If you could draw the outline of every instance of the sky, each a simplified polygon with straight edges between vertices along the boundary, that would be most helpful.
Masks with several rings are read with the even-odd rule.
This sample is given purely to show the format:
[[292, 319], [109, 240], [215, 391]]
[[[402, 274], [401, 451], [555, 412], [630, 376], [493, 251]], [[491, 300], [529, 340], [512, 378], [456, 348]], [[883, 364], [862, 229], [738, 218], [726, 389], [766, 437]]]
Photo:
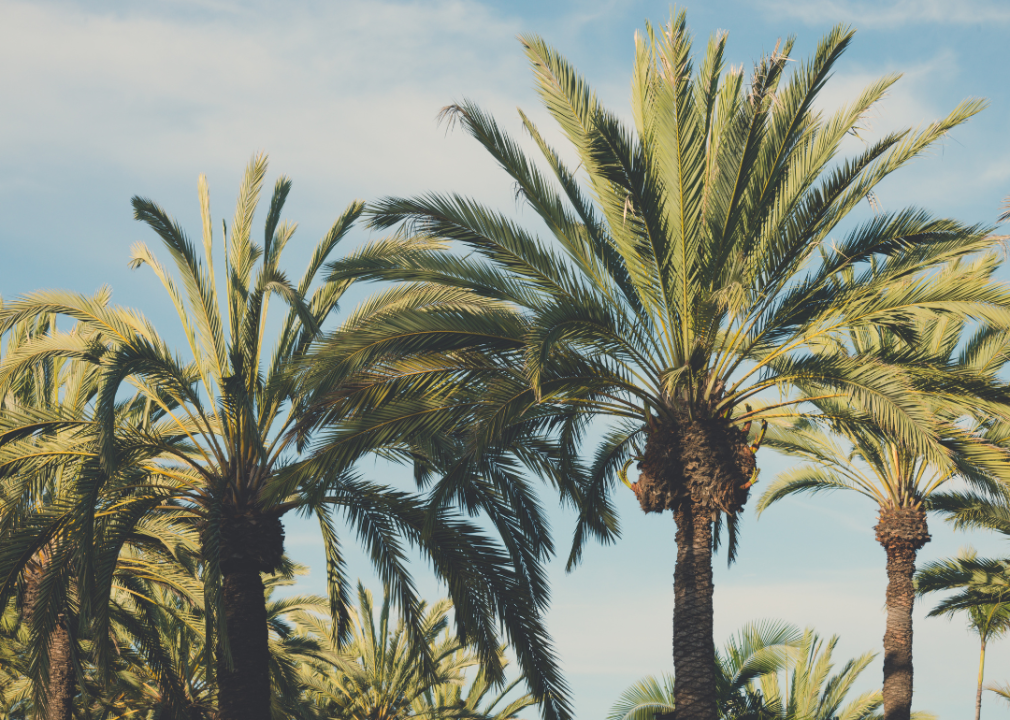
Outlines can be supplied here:
[[[351, 200], [436, 191], [463, 192], [526, 221], [532, 213], [516, 207], [510, 182], [474, 142], [436, 121], [441, 107], [464, 98], [479, 102], [516, 136], [522, 134], [516, 107], [522, 107], [554, 140], [516, 35], [539, 33], [575, 65], [616, 113], [628, 117], [634, 32], [670, 19], [667, 2], [601, 0], [497, 3], [472, 0], [301, 0], [285, 3], [214, 0], [111, 1], [3, 0], [0, 13], [0, 293], [6, 299], [44, 287], [90, 292], [108, 284], [117, 303], [139, 308], [172, 338], [178, 323], [150, 271], [127, 269], [131, 245], [157, 239], [131, 217], [132, 195], [152, 197], [198, 236], [197, 175], [208, 175], [215, 218], [230, 217], [242, 169], [256, 151], [270, 153], [270, 180], [283, 173], [295, 180], [285, 215], [300, 224], [286, 256], [293, 271], [303, 265], [312, 246]], [[796, 35], [793, 58], [806, 58], [833, 24], [850, 24], [859, 31], [822, 95], [823, 108], [837, 107], [881, 74], [904, 74], [862, 132], [864, 141], [896, 127], [921, 125], [943, 116], [965, 97], [988, 97], [988, 109], [880, 188], [877, 199], [885, 210], [912, 204], [965, 221], [993, 223], [1010, 188], [1010, 94], [1004, 72], [1010, 4], [996, 0], [860, 2], [821, 0], [707, 1], [682, 4], [699, 47], [718, 29], [729, 31], [729, 61], [747, 68], [782, 37]], [[750, 620], [775, 617], [839, 637], [836, 662], [880, 648], [884, 625], [884, 553], [874, 540], [875, 509], [863, 498], [835, 495], [785, 500], [758, 519], [747, 509], [739, 560], [731, 569], [716, 558], [716, 644]], [[548, 622], [581, 720], [602, 720], [623, 689], [644, 675], [670, 671], [674, 527], [670, 516], [642, 515], [630, 492], [618, 499], [625, 534], [616, 546], [590, 548], [581, 567], [567, 575], [561, 559], [551, 566], [553, 600]], [[978, 646], [959, 620], [925, 619], [928, 602], [915, 617], [916, 707], [949, 718], [967, 717], [973, 708]], [[312, 568], [297, 590], [323, 592], [322, 551], [312, 524], [288, 518], [288, 552]], [[980, 534], [957, 534], [933, 518], [933, 541], [919, 553], [922, 561], [948, 556], [969, 542], [988, 554], [1007, 553], [1007, 541]], [[990, 648], [987, 679], [1010, 682], [1009, 641]], [[572, 530], [573, 517], [558, 509], [550, 512], [562, 557]], [[403, 470], [366, 462], [361, 470], [372, 479], [402, 482]], [[419, 562], [418, 586], [433, 601], [442, 591]], [[785, 461], [761, 451], [762, 478], [772, 478]], [[860, 690], [880, 686], [880, 657], [861, 677]], [[352, 572], [379, 591], [363, 557], [352, 556]], [[1009, 713], [991, 693], [985, 700], [988, 718]], [[373, 236], [358, 228], [346, 242], [349, 249]]]

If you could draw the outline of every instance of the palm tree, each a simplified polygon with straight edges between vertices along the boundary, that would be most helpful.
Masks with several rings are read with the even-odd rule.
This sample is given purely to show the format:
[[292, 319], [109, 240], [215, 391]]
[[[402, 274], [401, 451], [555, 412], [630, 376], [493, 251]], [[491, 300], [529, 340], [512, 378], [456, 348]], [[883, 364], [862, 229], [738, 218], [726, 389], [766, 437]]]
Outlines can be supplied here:
[[[364, 207], [353, 202], [314, 249], [304, 274], [294, 285], [281, 270], [280, 258], [296, 227], [280, 218], [291, 184], [286, 177], [277, 181], [266, 218], [263, 245], [252, 240], [252, 223], [266, 169], [266, 158], [259, 155], [247, 166], [231, 228], [223, 227], [225, 260], [220, 288], [213, 257], [213, 227], [206, 181], [199, 179], [204, 251], [202, 260], [181, 227], [151, 200], [134, 197], [135, 216], [156, 231], [176, 266], [176, 278], [143, 243], [133, 246], [132, 266], [148, 265], [165, 288], [177, 312], [192, 361], [176, 356], [154, 326], [136, 311], [110, 306], [107, 289], [94, 299], [67, 292], [36, 292], [0, 309], [0, 332], [47, 312], [87, 324], [88, 333], [55, 332], [43, 341], [29, 343], [0, 370], [0, 381], [47, 356], [79, 357], [94, 363], [100, 379], [93, 419], [98, 429], [92, 472], [75, 508], [75, 523], [86, 534], [101, 515], [122, 537], [148, 513], [183, 512], [200, 524], [208, 643], [215, 655], [220, 720], [267, 720], [270, 710], [269, 639], [262, 573], [277, 572], [283, 557], [282, 515], [296, 509], [318, 518], [324, 539], [333, 628], [339, 638], [346, 638], [349, 597], [342, 550], [331, 510], [340, 511], [366, 547], [379, 574], [389, 586], [408, 624], [419, 624], [418, 601], [408, 569], [405, 544], [419, 549], [447, 584], [456, 607], [456, 630], [477, 644], [492, 670], [497, 657], [499, 620], [515, 638], [524, 633], [529, 661], [523, 668], [530, 678], [555, 667], [541, 622], [508, 552], [473, 524], [447, 509], [430, 513], [421, 497], [361, 480], [351, 468], [364, 452], [382, 452], [382, 442], [366, 444], [338, 459], [297, 460], [296, 452], [305, 435], [293, 432], [304, 410], [291, 370], [301, 360], [351, 282], [347, 279], [316, 284], [316, 275]], [[135, 393], [129, 404], [159, 411], [156, 420], [138, 424], [123, 438], [115, 434], [116, 410], [127, 387]], [[278, 295], [286, 308], [272, 353], [267, 346], [269, 300]], [[107, 598], [114, 559], [107, 554], [105, 566], [81, 573], [86, 584], [96, 575], [107, 580], [102, 590]], [[104, 637], [108, 622], [102, 602], [95, 602], [96, 637]], [[565, 708], [564, 686], [555, 682], [543, 692]], [[110, 490], [105, 481], [132, 472], [139, 476]], [[506, 525], [512, 524], [509, 508], [497, 500], [496, 511]], [[94, 505], [103, 487], [109, 514]], [[30, 428], [36, 434], [49, 427], [43, 423]], [[83, 537], [82, 546], [94, 545], [94, 537]]]
[[[783, 682], [775, 675], [766, 675], [759, 680], [765, 704], [778, 711], [771, 716], [785, 720], [874, 720], [879, 717], [876, 712], [885, 702], [880, 691], [869, 691], [858, 696], [843, 707], [843, 703], [861, 673], [873, 659], [874, 653], [868, 653], [846, 662], [839, 671], [833, 673], [831, 657], [839, 637], [834, 636], [826, 642], [809, 629], [804, 632], [798, 662], [784, 674]], [[913, 717], [924, 719], [932, 716], [917, 712]]]
[[[587, 537], [612, 540], [618, 531], [610, 495], [632, 462], [640, 462], [636, 493], [644, 512], [672, 511], [677, 526], [673, 645], [679, 720], [716, 718], [711, 565], [714, 524], [726, 518], [732, 555], [737, 522], [755, 473], [755, 438], [762, 418], [801, 413], [797, 388], [811, 396], [855, 397], [888, 432], [930, 457], [944, 452], [928, 427], [929, 412], [900, 367], [846, 353], [815, 351], [847, 327], [902, 324], [920, 312], [957, 312], [981, 318], [1003, 318], [1010, 294], [987, 277], [996, 262], [986, 228], [931, 218], [920, 209], [880, 214], [837, 241], [827, 239], [882, 180], [981, 109], [980, 101], [965, 102], [946, 118], [921, 131], [892, 133], [845, 162], [837, 160], [838, 146], [897, 78], [889, 76], [871, 85], [853, 103], [827, 117], [814, 110], [815, 100], [853, 34], [839, 27], [822, 40], [813, 58], [786, 72], [792, 40], [758, 63], [747, 86], [741, 71], [724, 72], [725, 35], [713, 37], [698, 71], [691, 63], [691, 43], [682, 13], [667, 27], [638, 37], [632, 89], [634, 128], [626, 127], [561, 56], [538, 37], [522, 37], [544, 103], [572, 145], [579, 164], [570, 168], [524, 114], [523, 124], [554, 177], [550, 180], [490, 116], [468, 101], [445, 111], [486, 148], [516, 183], [517, 195], [536, 212], [552, 236], [544, 241], [505, 216], [458, 195], [384, 199], [370, 207], [371, 225], [413, 235], [419, 251], [405, 260], [348, 259], [332, 271], [412, 282], [430, 289], [433, 300], [398, 319], [375, 310], [376, 321], [339, 337], [345, 362], [360, 368], [373, 361], [389, 381], [370, 380], [375, 405], [404, 388], [429, 388], [441, 401], [403, 415], [416, 425], [444, 411], [467, 418], [457, 446], [469, 468], [486, 452], [502, 455], [518, 435], [531, 447], [538, 432], [557, 459], [542, 462], [551, 479], [578, 471], [575, 448], [592, 417], [615, 420], [577, 497], [584, 507], [568, 565], [575, 566]], [[434, 494], [466, 503], [465, 472], [452, 470], [435, 485]], [[454, 404], [445, 389], [454, 382], [478, 388]], [[757, 399], [778, 390], [783, 402], [766, 404]], [[983, 252], [978, 262], [956, 264], [957, 259]], [[438, 308], [436, 287], [451, 300]]]
[[[806, 462], [781, 473], [759, 500], [758, 513], [789, 495], [837, 490], [855, 491], [876, 503], [879, 513], [875, 536], [887, 554], [887, 625], [884, 637], [884, 692], [885, 718], [910, 716], [913, 686], [912, 637], [913, 580], [916, 554], [930, 539], [925, 515], [931, 498], [944, 490], [953, 479], [967, 480], [977, 496], [998, 497], [1002, 489], [997, 479], [1006, 479], [1006, 452], [999, 447], [1006, 432], [1006, 412], [983, 402], [986, 409], [972, 408], [970, 398], [998, 392], [998, 373], [1008, 357], [1006, 332], [987, 327], [967, 337], [963, 318], [943, 317], [922, 321], [901, 334], [885, 329], [867, 329], [851, 333], [847, 344], [861, 355], [904, 364], [916, 378], [916, 390], [931, 406], [937, 432], [948, 453], [939, 457], [923, 454], [869, 419], [870, 413], [852, 399], [812, 398], [810, 402], [829, 423], [805, 418], [788, 427], [771, 427], [764, 445]], [[952, 388], [942, 389], [943, 378], [958, 378], [963, 396]], [[966, 419], [974, 424], [967, 430], [960, 423]]]
[[[393, 627], [390, 610], [392, 598], [387, 588], [377, 617], [371, 593], [358, 583], [359, 605], [352, 618], [352, 641], [342, 648], [333, 643], [301, 668], [302, 683], [315, 711], [322, 717], [338, 717], [348, 720], [405, 720], [410, 717], [428, 720], [514, 720], [516, 713], [536, 702], [532, 696], [524, 695], [505, 703], [505, 698], [520, 681], [513, 681], [491, 698], [485, 699], [491, 688], [487, 672], [481, 667], [471, 682], [464, 697], [465, 672], [480, 665], [478, 654], [447, 632], [451, 603], [445, 599], [425, 608], [421, 634], [413, 634], [402, 619]], [[319, 639], [332, 638], [332, 633], [317, 616], [302, 615], [300, 622], [304, 629]], [[434, 674], [424, 672], [421, 661], [428, 654], [436, 664]]]
[[[0, 522], [6, 542], [0, 552], [0, 607], [13, 595], [19, 596], [21, 619], [30, 630], [28, 674], [32, 678], [33, 702], [41, 717], [51, 720], [71, 720], [77, 685], [76, 665], [80, 662], [76, 633], [78, 600], [74, 575], [76, 549], [58, 509], [68, 503], [80, 466], [80, 456], [58, 466], [43, 464], [29, 469], [12, 460], [11, 447], [3, 447], [4, 477], [0, 487]], [[80, 435], [82, 426], [87, 424], [87, 409], [97, 390], [97, 374], [91, 366], [81, 361], [47, 357], [15, 374], [8, 375], [0, 388], [0, 431], [9, 443], [11, 425], [20, 426], [14, 434], [14, 455], [44, 456], [53, 444], [64, 444]], [[45, 340], [55, 329], [55, 316], [43, 314], [9, 328], [0, 362], [16, 355], [34, 340]], [[35, 437], [23, 427], [55, 419], [48, 432]]]
[[[716, 658], [720, 679], [717, 703], [720, 720], [877, 720], [876, 710], [883, 704], [880, 690], [864, 693], [842, 707], [858, 676], [873, 659], [873, 654], [869, 653], [846, 663], [839, 672], [832, 674], [831, 656], [838, 640], [837, 635], [825, 643], [811, 629], [801, 632], [786, 624], [755, 624], [745, 626]], [[661, 679], [647, 677], [627, 689], [611, 710], [607, 720], [652, 720], [670, 715], [675, 711], [674, 676], [666, 675]]]
[[966, 612], [969, 628], [979, 636], [980, 644], [975, 720], [980, 718], [986, 650], [988, 642], [998, 638], [1010, 631], [1010, 577], [1006, 561], [979, 559], [973, 547], [961, 551], [958, 557], [929, 563], [916, 574], [916, 587], [919, 595], [939, 591], [961, 590], [942, 601], [929, 613], [930, 617], [944, 615], [951, 617], [958, 613]]
[[[161, 513], [138, 516], [124, 526], [121, 515], [108, 512], [122, 496], [122, 487], [135, 487], [144, 469], [130, 466], [125, 474], [106, 478], [97, 497], [88, 481], [97, 477], [94, 462], [98, 436], [93, 410], [100, 383], [99, 369], [85, 359], [33, 353], [57, 337], [56, 317], [48, 312], [12, 325], [8, 330], [5, 356], [0, 358], [0, 399], [0, 525], [4, 542], [0, 550], [0, 605], [17, 596], [29, 639], [27, 646], [28, 674], [32, 681], [32, 704], [41, 717], [70, 720], [83, 677], [80, 670], [91, 659], [101, 677], [107, 673], [111, 650], [102, 618], [108, 618], [111, 588], [142, 582], [147, 590], [169, 587], [174, 594], [184, 593], [185, 571], [180, 564], [197, 550], [193, 524], [177, 507], [160, 507]], [[127, 401], [114, 408], [114, 430], [119, 444], [138, 429], [160, 419], [161, 409]], [[91, 533], [80, 533], [74, 511], [82, 505], [104, 510], [92, 518]], [[99, 342], [86, 323], [78, 324], [69, 334], [90, 343]], [[152, 498], [133, 497], [132, 506], [151, 505]], [[106, 593], [91, 593], [86, 579], [104, 588]]]
[[[716, 701], [720, 719], [751, 717], [765, 717], [760, 714], [766, 712], [761, 695], [754, 685], [754, 681], [764, 675], [784, 670], [794, 661], [798, 651], [801, 634], [796, 628], [784, 623], [763, 622], [748, 624], [727, 642], [724, 650], [716, 654], [716, 664], [718, 671]], [[608, 720], [648, 720], [673, 716], [675, 709], [674, 675], [664, 673], [661, 677], [647, 676], [624, 691], [609, 713]]]

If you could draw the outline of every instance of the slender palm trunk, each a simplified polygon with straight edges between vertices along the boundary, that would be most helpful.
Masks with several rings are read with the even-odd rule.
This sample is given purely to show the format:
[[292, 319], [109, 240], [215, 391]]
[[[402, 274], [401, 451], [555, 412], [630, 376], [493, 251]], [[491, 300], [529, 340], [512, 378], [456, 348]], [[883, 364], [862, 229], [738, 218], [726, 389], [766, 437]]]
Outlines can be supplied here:
[[883, 686], [884, 720], [910, 720], [913, 691], [913, 661], [912, 652], [913, 640], [912, 613], [915, 594], [913, 581], [917, 551], [929, 540], [924, 512], [919, 508], [882, 508], [877, 528], [877, 538], [886, 551], [888, 582], [886, 597], [887, 619], [884, 640], [884, 677]]
[[980, 720], [980, 716], [983, 690], [983, 681], [986, 646], [986, 640], [982, 639], [981, 643], [979, 668], [976, 698], [976, 703], [975, 720]]
[[252, 511], [231, 510], [221, 519], [219, 556], [222, 576], [222, 599], [230, 659], [219, 643], [217, 651], [218, 693], [218, 720], [271, 720], [271, 689], [269, 666], [270, 661], [265, 589], [261, 573], [275, 571], [280, 565], [283, 554], [283, 529], [279, 518]]
[[674, 576], [675, 603], [673, 625], [673, 646], [675, 686], [675, 720], [716, 720], [715, 647], [713, 633], [712, 521], [708, 513], [699, 513], [696, 507], [687, 504], [673, 513], [676, 524], [677, 560]]

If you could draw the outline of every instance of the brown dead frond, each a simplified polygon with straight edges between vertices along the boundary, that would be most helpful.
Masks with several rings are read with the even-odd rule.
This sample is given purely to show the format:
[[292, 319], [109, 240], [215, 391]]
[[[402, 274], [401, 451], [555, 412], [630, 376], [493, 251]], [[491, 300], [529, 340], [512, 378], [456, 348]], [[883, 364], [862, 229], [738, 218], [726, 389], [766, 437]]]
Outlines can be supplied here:
[[442, 108], [437, 115], [437, 122], [439, 125], [446, 124], [446, 133], [454, 129], [457, 123], [462, 125], [463, 119], [466, 115], [464, 108], [458, 104], [454, 103]]

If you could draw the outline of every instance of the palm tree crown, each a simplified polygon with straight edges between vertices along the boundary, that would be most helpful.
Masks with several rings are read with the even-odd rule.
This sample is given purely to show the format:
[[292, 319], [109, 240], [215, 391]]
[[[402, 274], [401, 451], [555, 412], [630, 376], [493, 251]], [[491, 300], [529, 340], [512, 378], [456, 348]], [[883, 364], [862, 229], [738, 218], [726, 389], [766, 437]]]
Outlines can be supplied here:
[[790, 494], [844, 489], [854, 491], [874, 501], [880, 510], [875, 536], [887, 553], [887, 627], [884, 637], [884, 700], [887, 719], [910, 717], [913, 686], [912, 637], [913, 578], [916, 554], [930, 539], [926, 518], [927, 505], [955, 479], [965, 481], [977, 497], [999, 497], [1003, 490], [999, 479], [1007, 479], [1007, 454], [1002, 445], [1008, 429], [1006, 411], [998, 404], [1002, 389], [998, 375], [1008, 356], [1006, 331], [986, 326], [970, 334], [963, 318], [941, 317], [911, 325], [904, 334], [884, 328], [861, 329], [850, 334], [849, 345], [865, 356], [903, 364], [931, 413], [935, 432], [947, 453], [938, 459], [913, 448], [874, 423], [857, 401], [814, 397], [810, 403], [821, 411], [819, 419], [802, 419], [787, 428], [773, 427], [765, 440], [766, 445], [806, 462], [782, 472], [759, 500], [758, 512]]
[[[922, 130], [890, 133], [851, 159], [838, 159], [839, 145], [898, 78], [886, 76], [832, 115], [815, 110], [816, 99], [853, 34], [838, 27], [821, 41], [814, 56], [787, 74], [791, 39], [757, 64], [750, 78], [725, 66], [726, 35], [714, 36], [697, 68], [683, 13], [659, 31], [650, 27], [636, 41], [631, 128], [603, 106], [584, 79], [538, 36], [522, 37], [544, 103], [571, 145], [579, 165], [569, 166], [525, 114], [522, 123], [550, 172], [546, 176], [495, 120], [470, 101], [451, 106], [445, 114], [481, 143], [516, 183], [517, 195], [536, 212], [552, 236], [545, 241], [499, 213], [457, 194], [385, 199], [369, 208], [372, 226], [412, 233], [415, 249], [396, 258], [351, 257], [334, 270], [443, 288], [411, 306], [412, 314], [393, 318], [380, 310], [339, 338], [345, 363], [361, 369], [371, 362], [388, 381], [371, 379], [363, 393], [379, 405], [397, 388], [428, 389], [445, 401], [403, 410], [410, 422], [447, 413], [466, 418], [468, 431], [459, 443], [467, 461], [537, 434], [558, 460], [541, 462], [549, 478], [580, 473], [574, 451], [591, 416], [615, 419], [577, 495], [584, 508], [568, 565], [577, 563], [586, 538], [612, 539], [618, 529], [609, 494], [636, 459], [641, 473], [633, 488], [645, 512], [672, 510], [678, 527], [674, 643], [679, 718], [715, 718], [710, 563], [713, 523], [728, 518], [732, 556], [736, 521], [754, 478], [757, 422], [806, 412], [798, 407], [808, 397], [854, 398], [882, 428], [923, 454], [946, 454], [930, 427], [931, 414], [901, 364], [863, 358], [839, 341], [849, 327], [902, 326], [918, 315], [951, 312], [1005, 323], [1008, 291], [988, 277], [998, 261], [985, 228], [932, 217], [918, 208], [878, 214], [836, 239], [840, 224], [887, 177], [983, 107], [973, 100]], [[441, 493], [465, 502], [459, 473], [449, 472]], [[445, 399], [452, 381], [477, 389], [454, 404]], [[388, 414], [372, 430], [388, 428]], [[780, 401], [763, 400], [777, 390]]]

